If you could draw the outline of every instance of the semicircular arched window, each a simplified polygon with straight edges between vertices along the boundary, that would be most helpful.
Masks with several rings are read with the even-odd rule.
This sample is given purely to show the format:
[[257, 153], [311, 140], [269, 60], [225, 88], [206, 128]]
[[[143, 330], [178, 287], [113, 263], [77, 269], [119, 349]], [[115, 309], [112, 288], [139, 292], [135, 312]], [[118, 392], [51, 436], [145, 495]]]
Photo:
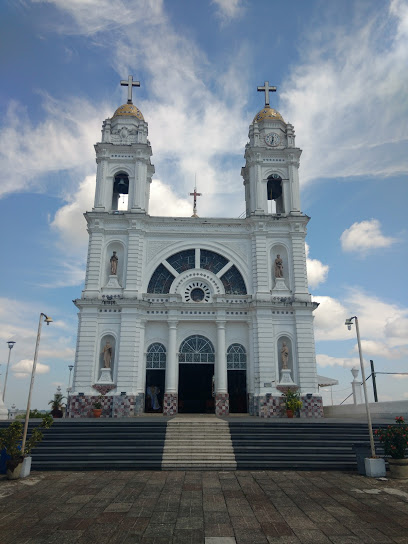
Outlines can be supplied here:
[[218, 277], [224, 285], [225, 293], [233, 295], [246, 295], [247, 293], [245, 282], [238, 268], [234, 265], [225, 257], [215, 252], [202, 249], [191, 249], [179, 252], [170, 256], [156, 268], [150, 279], [147, 290], [148, 293], [162, 294], [166, 294], [170, 292], [171, 285], [178, 275], [187, 270], [195, 268], [198, 261], [200, 268], [210, 271]]
[[180, 347], [179, 358], [179, 362], [184, 363], [215, 363], [215, 353], [213, 344], [205, 337], [200, 335], [193, 335], [183, 341]]
[[146, 365], [146, 369], [166, 369], [166, 350], [164, 345], [157, 342], [150, 345], [147, 350]]
[[245, 370], [246, 368], [247, 357], [245, 348], [241, 344], [235, 343], [230, 345], [227, 351], [227, 370]]

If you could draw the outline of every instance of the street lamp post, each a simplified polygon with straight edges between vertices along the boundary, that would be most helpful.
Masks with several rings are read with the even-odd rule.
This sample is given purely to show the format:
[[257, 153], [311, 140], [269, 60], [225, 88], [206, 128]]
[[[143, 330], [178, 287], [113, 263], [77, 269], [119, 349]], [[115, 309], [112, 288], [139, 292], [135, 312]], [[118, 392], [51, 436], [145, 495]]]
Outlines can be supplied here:
[[53, 321], [50, 317], [43, 313], [40, 314], [37, 337], [34, 356], [32, 372], [30, 385], [26, 411], [25, 422], [22, 441], [21, 450], [22, 454], [24, 454], [24, 451], [27, 435], [28, 426], [30, 410], [32, 390], [34, 381], [40, 340], [42, 324], [42, 319], [44, 316], [44, 320], [48, 325]]
[[71, 377], [72, 371], [74, 367], [73, 365], [70, 365], [68, 366], [69, 370], [69, 381], [68, 388], [70, 392], [71, 382]]
[[369, 432], [371, 451], [371, 456], [375, 458], [376, 456], [374, 440], [371, 417], [368, 400], [368, 396], [367, 391], [365, 374], [363, 360], [361, 345], [359, 328], [357, 315], [356, 316], [346, 319], [345, 325], [351, 330], [353, 320], [355, 321], [358, 346], [362, 379], [363, 383], [364, 397], [367, 417]]
[[9, 350], [7, 367], [6, 372], [5, 380], [4, 384], [3, 393], [2, 399], [4, 404], [4, 402], [6, 389], [8, 375], [10, 360], [11, 351], [14, 346], [16, 342], [13, 341], [9, 341], [7, 342]]

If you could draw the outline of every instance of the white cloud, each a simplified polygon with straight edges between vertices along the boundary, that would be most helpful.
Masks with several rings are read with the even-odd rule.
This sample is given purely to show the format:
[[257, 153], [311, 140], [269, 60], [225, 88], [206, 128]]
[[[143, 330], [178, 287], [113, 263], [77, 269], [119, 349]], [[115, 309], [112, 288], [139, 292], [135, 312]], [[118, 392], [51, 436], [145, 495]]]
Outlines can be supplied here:
[[317, 364], [322, 367], [326, 367], [339, 366], [346, 368], [352, 368], [356, 367], [359, 368], [360, 366], [359, 358], [344, 358], [334, 357], [324, 354], [317, 354], [316, 356]]
[[217, 15], [223, 24], [225, 24], [231, 21], [242, 17], [244, 12], [244, 8], [243, 4], [241, 0], [212, 0], [212, 3], [217, 6], [216, 16]]
[[162, 216], [176, 216], [174, 217], [188, 216], [192, 216], [192, 202], [178, 197], [172, 191], [171, 187], [158, 180], [154, 180], [151, 186], [149, 214], [153, 215]]
[[[408, 324], [408, 309], [399, 307], [395, 304], [388, 303], [375, 296], [369, 295], [356, 288], [352, 288], [347, 291], [343, 301], [328, 296], [312, 296], [313, 300], [320, 304], [315, 313], [315, 336], [317, 341], [356, 339], [355, 324], [350, 332], [344, 324], [346, 319], [354, 315], [358, 317], [362, 348], [364, 356], [376, 356], [391, 360], [400, 359], [408, 355], [408, 337], [406, 333]], [[357, 352], [357, 343], [353, 349]]]
[[332, 23], [335, 19], [333, 9], [321, 13], [319, 29], [314, 28], [301, 45], [301, 63], [293, 67], [290, 75], [282, 86], [280, 110], [285, 119], [293, 123], [298, 135], [298, 145], [304, 149], [302, 161], [302, 182], [324, 178], [365, 176], [389, 176], [408, 172], [408, 155], [405, 150], [408, 138], [408, 102], [404, 99], [408, 82], [408, 13], [406, 0], [397, 0], [373, 10], [370, 4], [354, 3], [354, 17], [348, 17], [346, 23]]
[[[21, 360], [11, 366], [11, 370], [16, 378], [25, 378], [31, 375], [33, 366], [33, 360], [24, 359], [26, 360]], [[49, 365], [46, 365], [37, 361], [36, 368], [36, 374], [43, 374], [48, 373], [50, 369]]]
[[331, 297], [325, 296], [313, 296], [313, 301], [318, 302], [320, 306], [314, 311], [315, 319], [314, 323], [315, 327], [315, 334], [316, 340], [340, 340], [349, 338], [348, 332], [344, 324], [346, 318], [349, 317], [347, 309], [341, 302]]
[[95, 175], [88, 175], [80, 184], [77, 190], [67, 197], [68, 203], [60, 208], [56, 213], [51, 225], [60, 235], [62, 244], [69, 249], [74, 249], [75, 251], [79, 248], [86, 249], [88, 241], [88, 236], [86, 228], [86, 222], [83, 216], [84, 212], [92, 209], [95, 191]]
[[310, 288], [314, 288], [318, 287], [322, 283], [324, 283], [327, 279], [328, 274], [329, 270], [329, 266], [324, 264], [320, 261], [316, 259], [309, 258], [309, 253], [310, 249], [308, 244], [306, 242], [305, 246], [306, 250], [306, 261], [307, 269], [308, 283]]
[[390, 376], [393, 377], [391, 378], [398, 380], [404, 379], [408, 379], [408, 374], [394, 374]]
[[343, 232], [340, 238], [343, 251], [350, 252], [360, 252], [364, 254], [370, 250], [388, 247], [397, 241], [395, 238], [384, 236], [381, 231], [381, 225], [379, 221], [375, 219], [360, 222], [356, 222], [349, 228]]
[[[100, 103], [97, 107], [84, 99], [56, 100], [47, 94], [43, 93], [44, 120], [36, 125], [32, 124], [24, 107], [14, 102], [10, 104], [0, 130], [0, 166], [3, 176], [0, 192], [0, 196], [16, 191], [33, 190], [46, 191], [46, 182], [52, 191], [60, 196], [70, 192], [71, 187], [61, 183], [64, 177], [61, 173], [65, 170], [72, 175], [77, 171], [95, 171], [95, 165], [92, 147], [100, 128], [101, 116], [112, 109]], [[48, 182], [43, 181], [46, 175], [50, 178]]]
[[[374, 356], [382, 357], [388, 359], [399, 359], [408, 354], [408, 349], [396, 348], [391, 348], [384, 342], [373, 340], [366, 340], [362, 339], [361, 342], [362, 352], [367, 356]], [[354, 348], [354, 351], [358, 351], [357, 343]]]
[[[74, 349], [77, 324], [75, 319], [70, 323], [59, 319], [59, 309], [37, 301], [28, 303], [24, 301], [2, 297], [0, 301], [0, 341], [6, 342], [13, 339], [16, 343], [11, 352], [10, 365], [15, 365], [15, 361], [28, 361], [32, 364], [37, 334], [40, 308], [53, 318], [54, 322], [47, 326], [43, 326], [39, 351], [38, 360], [42, 364], [46, 361], [50, 360], [54, 362], [72, 362], [74, 358]], [[24, 365], [20, 365], [15, 372], [21, 373]], [[12, 307], [12, 312], [8, 311]]]

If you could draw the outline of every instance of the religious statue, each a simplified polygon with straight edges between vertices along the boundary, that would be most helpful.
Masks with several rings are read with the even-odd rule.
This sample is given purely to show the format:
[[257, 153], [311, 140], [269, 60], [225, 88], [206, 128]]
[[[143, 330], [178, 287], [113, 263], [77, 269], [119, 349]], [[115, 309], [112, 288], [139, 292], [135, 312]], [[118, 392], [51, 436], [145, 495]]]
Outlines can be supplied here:
[[274, 268], [275, 278], [283, 278], [283, 261], [280, 256], [279, 254], [278, 254], [274, 262]]
[[149, 398], [151, 407], [152, 410], [156, 411], [160, 409], [161, 408], [160, 404], [158, 400], [158, 394], [160, 393], [160, 389], [156, 386], [152, 385], [147, 387], [147, 394]]
[[109, 341], [107, 341], [103, 349], [103, 352], [104, 368], [109, 368], [111, 367], [112, 355], [112, 346], [111, 346]]
[[289, 350], [286, 344], [286, 342], [283, 342], [282, 345], [281, 351], [281, 355], [282, 369], [284, 370], [288, 369]]
[[117, 275], [117, 272], [118, 258], [116, 255], [116, 251], [113, 251], [113, 254], [111, 258], [110, 259], [111, 275]]

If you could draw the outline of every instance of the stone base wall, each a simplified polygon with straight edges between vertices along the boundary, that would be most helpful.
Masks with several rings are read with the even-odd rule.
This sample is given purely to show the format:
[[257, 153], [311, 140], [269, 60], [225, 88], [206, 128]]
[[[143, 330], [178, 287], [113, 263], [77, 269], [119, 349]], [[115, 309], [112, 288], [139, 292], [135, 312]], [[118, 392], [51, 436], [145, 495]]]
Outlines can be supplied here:
[[307, 398], [307, 396], [301, 396], [301, 398], [303, 405], [300, 411], [300, 418], [320, 418], [324, 417], [322, 397], [314, 394], [311, 398]]
[[215, 395], [215, 414], [218, 416], [225, 416], [229, 415], [229, 394], [227, 393], [220, 393]]
[[[286, 410], [281, 396], [272, 396], [270, 393], [263, 396], [256, 396], [250, 393], [249, 398], [249, 415], [258, 416], [264, 418], [271, 418], [275, 417], [280, 418], [286, 418]], [[301, 398], [303, 405], [299, 413], [299, 418], [317, 418], [324, 417], [323, 408], [322, 397], [314, 394], [310, 399], [306, 396], [301, 396]]]
[[165, 416], [169, 416], [176, 415], [178, 412], [178, 394], [174, 393], [165, 393], [164, 395], [163, 406], [163, 415]]
[[67, 408], [67, 418], [93, 418], [93, 404], [99, 399], [102, 404], [102, 413], [101, 417], [106, 418], [113, 418], [130, 417], [144, 413], [144, 394], [138, 395], [123, 395], [107, 396], [100, 398], [98, 394], [93, 396], [87, 395], [73, 395], [69, 397], [69, 402]]

